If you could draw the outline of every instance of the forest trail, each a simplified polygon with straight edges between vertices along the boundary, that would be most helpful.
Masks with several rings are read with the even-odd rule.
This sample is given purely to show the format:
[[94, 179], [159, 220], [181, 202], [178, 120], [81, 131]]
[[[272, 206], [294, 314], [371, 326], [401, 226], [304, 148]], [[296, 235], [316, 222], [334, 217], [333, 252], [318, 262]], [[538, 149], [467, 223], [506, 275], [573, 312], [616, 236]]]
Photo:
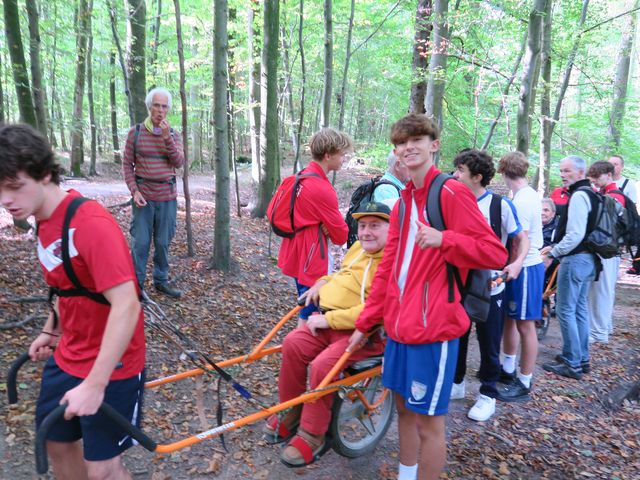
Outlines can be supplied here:
[[[524, 404], [498, 404], [496, 416], [482, 425], [465, 417], [475, 398], [478, 386], [475, 376], [478, 366], [477, 341], [471, 339], [466, 399], [451, 402], [447, 425], [450, 458], [442, 478], [469, 479], [605, 478], [630, 480], [640, 477], [640, 407], [637, 401], [625, 402], [617, 411], [610, 411], [603, 400], [619, 386], [640, 380], [640, 294], [638, 278], [622, 274], [615, 309], [615, 334], [608, 345], [595, 345], [592, 354], [593, 371], [582, 381], [564, 380], [543, 371], [539, 366], [555, 357], [562, 345], [556, 319], [541, 344], [531, 401]], [[179, 209], [179, 227], [172, 251], [172, 274], [186, 294], [179, 302], [156, 298], [173, 321], [217, 361], [248, 352], [283, 314], [292, 307], [293, 291], [291, 283], [280, 274], [268, 252], [268, 227], [263, 219], [251, 219], [243, 209], [243, 218], [232, 215], [231, 235], [234, 269], [226, 275], [208, 269], [214, 213], [211, 176], [191, 176], [194, 221], [195, 257], [186, 257], [183, 207]], [[225, 434], [229, 454], [224, 453], [218, 440], [210, 440], [158, 459], [139, 446], [128, 451], [124, 458], [136, 479], [165, 480], [216, 479], [227, 480], [245, 479], [320, 480], [340, 478], [345, 480], [394, 479], [398, 460], [398, 433], [394, 425], [372, 455], [350, 460], [331, 451], [312, 466], [291, 471], [279, 462], [279, 446], [269, 446], [262, 440], [261, 423]], [[170, 386], [146, 391], [144, 430], [160, 443], [168, 443], [215, 427], [216, 383], [205, 377], [202, 382], [186, 380]], [[17, 233], [8, 226], [0, 229], [0, 258], [7, 259], [0, 268], [0, 322], [7, 323], [47, 309], [43, 305], [11, 302], [11, 298], [44, 294], [45, 290], [35, 259], [34, 236]], [[20, 403], [12, 408], [2, 404], [4, 420], [0, 425], [0, 478], [34, 479], [33, 448], [33, 419], [40, 365], [26, 365], [20, 375]], [[172, 345], [152, 331], [148, 331], [147, 378], [155, 378], [191, 368]], [[233, 372], [238, 381], [271, 402], [276, 400], [279, 358], [273, 358]], [[89, 182], [76, 179], [66, 184], [109, 205], [117, 205], [129, 197], [120, 178], [114, 176]], [[26, 349], [39, 327], [35, 320], [18, 329], [0, 330], [0, 369], [6, 371], [10, 362]], [[251, 409], [230, 389], [223, 388], [224, 422], [249, 413]], [[336, 187], [342, 209], [353, 189], [366, 174], [353, 171], [339, 174]], [[130, 211], [126, 205], [110, 209], [127, 235]], [[250, 198], [250, 189], [244, 181], [240, 195], [243, 203]], [[277, 252], [278, 239], [272, 238], [272, 253]], [[0, 394], [5, 395], [5, 385], [0, 383]]]

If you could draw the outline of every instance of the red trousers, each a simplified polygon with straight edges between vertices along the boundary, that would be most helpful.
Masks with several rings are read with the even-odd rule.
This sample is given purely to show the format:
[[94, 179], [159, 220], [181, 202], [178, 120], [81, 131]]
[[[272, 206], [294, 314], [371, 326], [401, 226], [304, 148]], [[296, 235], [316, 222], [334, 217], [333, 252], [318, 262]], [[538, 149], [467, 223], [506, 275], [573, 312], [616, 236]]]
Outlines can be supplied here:
[[[282, 351], [282, 360], [279, 379], [279, 394], [280, 402], [287, 401], [304, 393], [307, 389], [307, 371], [310, 366], [309, 381], [310, 389], [314, 389], [325, 377], [340, 357], [344, 353], [353, 330], [344, 330], [320, 329], [316, 330], [318, 336], [313, 336], [310, 330], [305, 325], [287, 334], [283, 342]], [[301, 427], [310, 434], [317, 435], [325, 434], [330, 423], [333, 394], [321, 397], [314, 402], [303, 404]], [[384, 350], [384, 345], [380, 340], [372, 343], [368, 343], [362, 348], [351, 355], [345, 366], [369, 357], [382, 354]]]

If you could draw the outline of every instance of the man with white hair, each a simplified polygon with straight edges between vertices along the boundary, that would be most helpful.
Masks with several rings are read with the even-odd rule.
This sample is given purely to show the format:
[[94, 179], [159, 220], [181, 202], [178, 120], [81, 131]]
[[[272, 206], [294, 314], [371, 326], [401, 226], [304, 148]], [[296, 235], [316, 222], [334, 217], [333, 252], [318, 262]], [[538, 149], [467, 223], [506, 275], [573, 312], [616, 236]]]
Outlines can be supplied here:
[[124, 151], [123, 168], [124, 178], [133, 198], [131, 227], [130, 231], [132, 238], [132, 252], [138, 283], [144, 289], [148, 256], [152, 237], [154, 244], [154, 257], [153, 280], [155, 289], [173, 298], [179, 298], [182, 292], [169, 283], [169, 246], [176, 230], [177, 195], [175, 169], [184, 166], [184, 157], [181, 136], [171, 127], [166, 117], [171, 105], [171, 95], [165, 88], [153, 88], [147, 95], [145, 101], [149, 114], [142, 124], [137, 124], [129, 130]]
[[591, 183], [586, 177], [586, 161], [578, 156], [567, 156], [560, 163], [560, 176], [564, 187], [568, 187], [569, 201], [567, 210], [560, 218], [554, 238], [558, 243], [552, 247], [546, 247], [540, 251], [544, 256], [545, 267], [549, 266], [555, 257], [560, 261], [557, 279], [557, 294], [556, 313], [561, 329], [563, 341], [563, 349], [561, 354], [556, 356], [555, 362], [545, 363], [543, 369], [562, 376], [580, 380], [582, 376], [590, 371], [589, 343], [590, 327], [590, 319], [587, 300], [590, 285], [596, 273], [595, 255], [587, 251], [584, 242], [589, 225], [594, 225], [591, 212], [596, 211], [592, 206], [590, 195]]
[[395, 155], [392, 150], [387, 158], [388, 164], [388, 171], [381, 177], [380, 182], [374, 189], [372, 200], [378, 202], [382, 202], [386, 200], [399, 198], [399, 192], [404, 189], [405, 185], [409, 179], [408, 169], [406, 167]]

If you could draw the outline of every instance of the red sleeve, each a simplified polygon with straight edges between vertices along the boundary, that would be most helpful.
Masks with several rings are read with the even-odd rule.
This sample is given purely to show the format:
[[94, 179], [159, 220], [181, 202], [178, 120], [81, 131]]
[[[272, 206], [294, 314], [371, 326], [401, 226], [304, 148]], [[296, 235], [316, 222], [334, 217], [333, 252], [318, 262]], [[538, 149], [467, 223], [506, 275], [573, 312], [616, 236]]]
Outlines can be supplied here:
[[355, 325], [356, 329], [362, 332], [367, 332], [376, 325], [383, 323], [383, 313], [388, 282], [391, 277], [399, 240], [399, 226], [398, 207], [401, 202], [396, 202], [390, 218], [390, 223], [388, 235], [382, 259], [379, 264], [374, 277], [369, 295], [366, 300], [364, 309], [361, 313]]
[[480, 211], [471, 191], [464, 185], [456, 182], [448, 181], [443, 188], [441, 198], [444, 221], [447, 228], [443, 233], [443, 240], [440, 250], [446, 261], [460, 268], [499, 269], [505, 265], [507, 260], [507, 252], [501, 242], [496, 236]]
[[180, 133], [174, 130], [174, 134], [169, 136], [169, 139], [165, 140], [165, 145], [170, 164], [175, 168], [181, 168], [185, 163], [183, 146], [182, 143], [182, 137]]

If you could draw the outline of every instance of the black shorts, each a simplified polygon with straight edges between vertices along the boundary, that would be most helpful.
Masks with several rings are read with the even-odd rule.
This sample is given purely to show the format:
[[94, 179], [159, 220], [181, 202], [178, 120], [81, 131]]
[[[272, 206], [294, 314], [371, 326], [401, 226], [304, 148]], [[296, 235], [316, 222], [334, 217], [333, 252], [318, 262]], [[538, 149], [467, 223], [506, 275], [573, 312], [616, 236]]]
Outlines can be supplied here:
[[[116, 457], [134, 444], [133, 439], [102, 414], [71, 418], [68, 422], [62, 418], [51, 427], [46, 440], [61, 442], [73, 442], [83, 438], [84, 460], [93, 461], [103, 461]], [[140, 423], [145, 376], [144, 369], [140, 374], [126, 379], [109, 382], [105, 391], [104, 401], [139, 428]], [[40, 395], [36, 406], [36, 428], [38, 428], [46, 416], [57, 407], [64, 394], [81, 383], [83, 379], [67, 374], [58, 367], [52, 356], [46, 364], [42, 376]]]

